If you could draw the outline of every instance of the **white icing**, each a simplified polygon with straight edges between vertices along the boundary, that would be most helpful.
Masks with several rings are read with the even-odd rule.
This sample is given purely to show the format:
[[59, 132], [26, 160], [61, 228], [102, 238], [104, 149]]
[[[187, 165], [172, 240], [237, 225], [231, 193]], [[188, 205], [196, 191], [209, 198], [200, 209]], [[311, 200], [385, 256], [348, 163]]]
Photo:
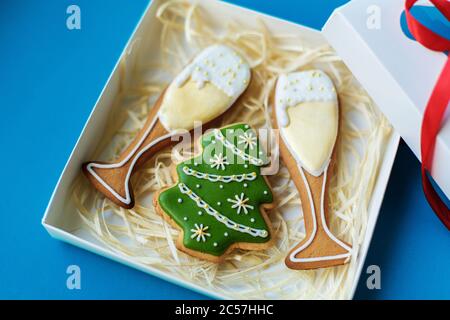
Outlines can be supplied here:
[[307, 241], [301, 246], [292, 252], [289, 256], [289, 260], [293, 262], [311, 262], [331, 260], [347, 258], [352, 255], [352, 248], [347, 245], [334, 236], [329, 229], [327, 225], [325, 217], [324, 202], [325, 189], [327, 178], [327, 173], [329, 167], [325, 168], [322, 186], [320, 214], [322, 226], [328, 237], [344, 249], [347, 250], [347, 253], [337, 255], [306, 258], [296, 258], [296, 255], [303, 251], [311, 244], [315, 237], [317, 232], [317, 227], [316, 214], [312, 195], [311, 190], [305, 175], [302, 168], [299, 165], [299, 170], [301, 174], [304, 183], [306, 187], [313, 220], [313, 231]]
[[222, 142], [223, 145], [227, 148], [231, 150], [234, 154], [238, 156], [245, 161], [248, 161], [254, 165], [261, 166], [264, 164], [262, 160], [249, 155], [244, 152], [238, 148], [226, 139], [223, 135], [219, 129], [215, 129], [214, 132], [216, 139], [217, 139]]
[[[248, 174], [226, 175], [222, 175], [224, 176], [214, 174], [210, 174], [197, 171], [190, 168], [186, 166], [184, 166], [182, 170], [186, 174], [200, 179], [204, 179], [208, 180], [212, 182], [218, 182], [218, 181], [226, 183], [233, 182], [251, 181], [255, 180], [257, 176], [256, 172], [246, 173]], [[223, 188], [223, 184], [218, 187]]]
[[253, 150], [254, 146], [255, 148], [257, 144], [256, 140], [256, 136], [255, 136], [250, 132], [245, 132], [245, 133], [239, 136], [238, 144], [244, 144], [245, 149], [246, 148], [250, 148], [250, 150]]
[[[129, 187], [129, 182], [131, 174], [136, 163], [139, 158], [148, 150], [153, 146], [162, 141], [170, 137], [176, 133], [176, 131], [162, 136], [155, 140], [151, 142], [138, 152], [137, 151], [140, 147], [151, 131], [155, 124], [158, 119], [159, 118], [155, 118], [151, 124], [147, 129], [139, 141], [135, 146], [131, 152], [121, 161], [117, 163], [109, 164], [96, 163], [92, 162], [87, 165], [86, 168], [89, 173], [105, 188], [118, 200], [123, 203], [127, 205], [131, 204], [131, 197]], [[110, 169], [119, 168], [126, 164], [131, 158], [133, 158], [130, 166], [127, 173], [124, 183], [125, 193], [125, 197], [123, 197], [115, 190], [109, 185], [95, 172], [94, 168], [106, 169]]]
[[201, 239], [202, 242], [206, 242], [207, 238], [211, 236], [211, 234], [206, 232], [209, 228], [208, 226], [203, 226], [203, 224], [197, 225], [199, 224], [195, 224], [195, 229], [191, 229], [192, 235], [191, 234], [191, 239], [193, 239], [195, 238], [198, 243]]
[[218, 154], [215, 154], [213, 158], [211, 159], [210, 160], [211, 168], [217, 168], [217, 170], [225, 170], [226, 166], [229, 165], [229, 164], [225, 156], [222, 155], [222, 153]]
[[[329, 163], [337, 135], [339, 114], [337, 96], [331, 79], [323, 72], [319, 70], [313, 70], [304, 72], [298, 72], [280, 76], [277, 84], [275, 98], [275, 110], [278, 124], [280, 128], [280, 134], [289, 151], [296, 161], [304, 169], [314, 176], [320, 176]], [[289, 113], [288, 108], [293, 108]]]
[[245, 214], [248, 214], [248, 209], [252, 210], [255, 208], [252, 206], [247, 204], [247, 203], [249, 200], [249, 198], [245, 198], [245, 197], [244, 193], [241, 193], [241, 195], [235, 195], [235, 199], [232, 199], [228, 198], [227, 201], [231, 203], [232, 203], [231, 209], [232, 208], [237, 210], [237, 214], [240, 214], [241, 210], [243, 210]]
[[[242, 233], [246, 233], [251, 235], [255, 237], [260, 237], [265, 238], [268, 236], [268, 232], [266, 230], [253, 228], [237, 223], [220, 213], [203, 200], [183, 183], [179, 183], [178, 185], [181, 193], [185, 194], [192, 200], [196, 203], [198, 207], [204, 209], [206, 213], [214, 217], [215, 219], [229, 228]], [[224, 235], [227, 236], [227, 234]]]
[[250, 78], [250, 70], [249, 66], [242, 57], [229, 47], [222, 45], [214, 45], [207, 48], [203, 51], [175, 78], [174, 83], [180, 87], [190, 78], [197, 83], [198, 87], [202, 88], [205, 82], [210, 82], [234, 100], [241, 95], [248, 85]]
[[289, 123], [289, 118], [287, 114], [287, 109], [290, 107], [295, 107], [304, 102], [318, 102], [337, 101], [337, 95], [333, 83], [329, 77], [321, 70], [312, 70], [310, 71], [298, 72], [280, 75], [277, 82], [276, 89], [276, 99], [275, 103], [277, 116], [277, 119], [281, 127], [286, 127]]

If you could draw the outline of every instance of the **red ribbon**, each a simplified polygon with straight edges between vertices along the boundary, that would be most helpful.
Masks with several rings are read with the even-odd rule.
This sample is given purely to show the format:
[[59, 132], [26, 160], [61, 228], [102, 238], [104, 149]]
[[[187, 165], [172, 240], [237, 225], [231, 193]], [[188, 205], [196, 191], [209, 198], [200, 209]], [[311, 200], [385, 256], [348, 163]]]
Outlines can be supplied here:
[[[442, 124], [443, 118], [447, 107], [450, 101], [450, 56], [449, 56], [435, 86], [425, 109], [421, 130], [422, 184], [425, 195], [431, 207], [443, 224], [450, 230], [450, 211], [444, 202], [434, 188], [426, 172], [431, 172], [436, 140], [436, 139]], [[430, 50], [443, 52], [450, 51], [450, 40], [447, 39], [435, 33], [416, 20], [409, 11], [418, 0], [406, 0], [405, 5], [405, 11], [408, 28], [417, 41]], [[450, 21], [450, 2], [446, 0], [431, 0], [429, 1]]]

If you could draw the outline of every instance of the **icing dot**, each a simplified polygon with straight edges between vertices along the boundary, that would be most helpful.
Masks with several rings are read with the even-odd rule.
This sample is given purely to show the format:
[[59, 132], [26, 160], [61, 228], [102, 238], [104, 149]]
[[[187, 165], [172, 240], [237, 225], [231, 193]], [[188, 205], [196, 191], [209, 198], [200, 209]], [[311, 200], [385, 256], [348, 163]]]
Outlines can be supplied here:
[[182, 203], [184, 201], [180, 198], [178, 198], [178, 203]]
[[264, 237], [266, 237], [268, 234], [266, 230], [262, 230], [261, 232], [261, 236]]
[[248, 164], [246, 164], [245, 163], [244, 168], [248, 168]]
[[228, 237], [229, 233], [228, 235], [228, 232], [225, 232], [224, 235], [226, 237]]
[[201, 186], [202, 185], [198, 184], [197, 183], [196, 188], [201, 188]]
[[224, 187], [221, 183], [219, 186], [220, 189], [223, 189]]
[[266, 190], [264, 190], [264, 194], [267, 195], [268, 193], [268, 191]]
[[251, 222], [255, 222], [255, 219], [253, 218], [250, 219]]
[[198, 211], [198, 215], [200, 215], [200, 216], [204, 213], [202, 211]]
[[186, 221], [189, 219], [186, 217], [184, 217], [183, 220]]
[[217, 205], [220, 206], [221, 206], [221, 202], [217, 202]]
[[215, 247], [219, 246], [218, 245], [217, 242], [214, 242], [213, 245]]
[[246, 183], [243, 184], [244, 187], [248, 187], [248, 184]]
[[249, 128], [249, 125], [246, 125], [244, 126], [246, 130], [247, 129]]

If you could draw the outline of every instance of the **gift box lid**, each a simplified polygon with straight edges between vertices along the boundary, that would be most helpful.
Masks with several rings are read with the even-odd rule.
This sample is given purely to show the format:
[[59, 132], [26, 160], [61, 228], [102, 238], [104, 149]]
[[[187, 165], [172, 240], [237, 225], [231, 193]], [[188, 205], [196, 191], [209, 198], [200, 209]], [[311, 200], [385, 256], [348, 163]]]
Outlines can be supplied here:
[[[420, 136], [423, 113], [434, 87], [447, 59], [447, 54], [431, 51], [415, 41], [408, 31], [404, 14], [404, 0], [354, 0], [336, 9], [330, 17], [322, 30], [324, 35], [354, 74], [357, 79], [365, 88], [391, 123], [420, 160]], [[450, 171], [447, 164], [450, 159], [450, 121], [445, 121], [437, 138], [433, 164], [431, 174], [446, 196], [450, 198]], [[429, 18], [422, 23], [430, 25], [434, 23], [443, 30], [448, 32], [447, 25], [440, 20], [438, 11], [428, 2], [418, 2], [417, 12], [424, 18]]]

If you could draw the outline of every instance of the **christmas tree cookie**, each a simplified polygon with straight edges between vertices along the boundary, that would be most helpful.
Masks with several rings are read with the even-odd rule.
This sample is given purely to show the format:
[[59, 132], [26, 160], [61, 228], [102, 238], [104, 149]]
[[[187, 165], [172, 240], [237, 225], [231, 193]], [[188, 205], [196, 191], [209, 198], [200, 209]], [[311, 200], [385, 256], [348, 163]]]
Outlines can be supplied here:
[[268, 163], [265, 153], [261, 147], [255, 131], [246, 124], [235, 124], [219, 129], [215, 129], [202, 136], [200, 140], [202, 150], [201, 154], [177, 165], [176, 172], [178, 182], [173, 186], [161, 191], [154, 199], [154, 204], [158, 211], [164, 218], [181, 231], [177, 243], [178, 249], [190, 255], [217, 263], [229, 252], [234, 248], [250, 250], [260, 250], [265, 249], [271, 244], [272, 234], [271, 224], [266, 215], [266, 211], [273, 202], [273, 195], [266, 179], [261, 174], [261, 167]]

